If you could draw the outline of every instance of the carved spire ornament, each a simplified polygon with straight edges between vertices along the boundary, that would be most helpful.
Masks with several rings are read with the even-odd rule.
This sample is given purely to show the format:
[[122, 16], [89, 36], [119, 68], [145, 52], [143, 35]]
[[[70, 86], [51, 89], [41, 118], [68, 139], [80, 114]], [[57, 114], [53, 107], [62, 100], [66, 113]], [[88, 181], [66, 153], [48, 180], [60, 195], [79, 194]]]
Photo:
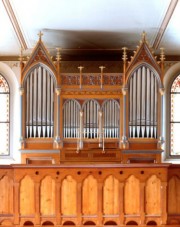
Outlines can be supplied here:
[[79, 66], [78, 68], [80, 72], [80, 83], [79, 81], [80, 85], [80, 90], [82, 87], [82, 70], [84, 67], [83, 66]]
[[42, 39], [43, 34], [44, 35], [41, 31], [38, 33], [39, 39], [40, 42]]
[[103, 71], [105, 68], [105, 66], [101, 66], [99, 67], [101, 71], [101, 90], [103, 86]]

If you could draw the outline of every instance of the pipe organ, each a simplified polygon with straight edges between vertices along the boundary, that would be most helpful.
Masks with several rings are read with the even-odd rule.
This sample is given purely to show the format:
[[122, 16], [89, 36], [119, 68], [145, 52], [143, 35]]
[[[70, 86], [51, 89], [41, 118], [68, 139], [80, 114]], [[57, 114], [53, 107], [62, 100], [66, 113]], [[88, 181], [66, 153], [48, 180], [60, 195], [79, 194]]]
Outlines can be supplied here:
[[59, 227], [76, 225], [80, 227], [85, 225], [108, 226], [115, 226], [137, 225], [142, 227], [147, 225], [166, 226], [180, 226], [180, 166], [165, 163], [161, 163], [162, 144], [163, 80], [163, 71], [164, 52], [161, 53], [161, 62], [157, 61], [143, 34], [140, 44], [129, 62], [128, 58], [127, 49], [123, 48], [122, 58], [123, 62], [123, 72], [109, 73], [104, 72], [107, 67], [100, 65], [100, 73], [84, 72], [85, 67], [77, 65], [77, 73], [61, 72], [60, 50], [58, 47], [55, 59], [50, 56], [40, 37], [36, 46], [26, 63], [22, 55], [20, 59], [21, 75], [20, 101], [21, 105], [21, 156], [22, 164], [17, 164], [0, 166], [0, 226], [14, 226], [18, 227], [27, 226], [55, 226]]
[[126, 163], [147, 161], [150, 162], [161, 162], [161, 128], [162, 98], [160, 90], [163, 89], [162, 80], [163, 64], [156, 61], [156, 59], [146, 41], [145, 35], [142, 37], [141, 43], [130, 62], [127, 61], [127, 55], [126, 48], [123, 48], [123, 73], [105, 73], [106, 67], [101, 65], [99, 68], [99, 73], [84, 73], [84, 66], [77, 66], [77, 73], [61, 73], [61, 60], [59, 49], [55, 61], [53, 61], [42, 41], [41, 37], [28, 61], [25, 64], [21, 56], [21, 67], [22, 113], [21, 141], [22, 161], [26, 163], [36, 159], [43, 161], [43, 157], [47, 161], [54, 163], [68, 162], [74, 157], [73, 161], [82, 162], [102, 162], [100, 161]]

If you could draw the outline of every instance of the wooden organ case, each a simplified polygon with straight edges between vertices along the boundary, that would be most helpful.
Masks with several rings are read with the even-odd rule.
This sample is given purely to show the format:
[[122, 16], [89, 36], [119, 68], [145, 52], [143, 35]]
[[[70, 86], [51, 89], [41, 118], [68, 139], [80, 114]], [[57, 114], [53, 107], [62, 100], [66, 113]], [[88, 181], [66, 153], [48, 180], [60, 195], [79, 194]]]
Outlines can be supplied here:
[[160, 62], [157, 62], [146, 40], [145, 33], [143, 33], [141, 42], [130, 61], [127, 64], [127, 59], [126, 48], [124, 48], [123, 61], [124, 61], [123, 92], [123, 134], [122, 138], [123, 148], [122, 152], [123, 156], [123, 162], [141, 162], [146, 161], [160, 163], [162, 150], [161, 148], [163, 143], [162, 128], [163, 99], [164, 89], [163, 84], [164, 60], [165, 58], [163, 49], [161, 49], [161, 53]]
[[99, 67], [100, 73], [93, 73], [91, 74], [83, 73], [83, 67], [79, 66], [79, 74], [70, 73], [64, 74], [60, 72], [60, 54], [59, 49], [57, 52], [56, 61], [53, 62], [40, 38], [30, 58], [25, 65], [21, 62], [21, 68], [22, 74], [21, 81], [22, 125], [21, 143], [22, 163], [64, 163], [73, 162], [80, 163], [85, 162], [106, 163], [125, 163], [140, 162], [161, 163], [162, 127], [162, 101], [163, 87], [162, 83], [164, 55], [162, 53], [160, 64], [157, 61], [147, 43], [144, 35], [136, 52], [129, 63], [127, 60], [126, 48], [123, 48], [123, 59], [124, 69], [123, 73], [104, 73], [104, 66]]
[[163, 72], [164, 54], [161, 50], [160, 62], [157, 62], [143, 34], [140, 44], [130, 62], [128, 62], [126, 48], [123, 48], [123, 73], [105, 73], [104, 65], [99, 67], [100, 73], [83, 73], [83, 67], [79, 65], [79, 73], [60, 73], [60, 50], [57, 49], [57, 58], [53, 61], [43, 43], [40, 36], [39, 40], [29, 60], [25, 63], [21, 55], [21, 86], [20, 90], [21, 104], [21, 152], [22, 164], [0, 165], [0, 226], [14, 226], [18, 227], [27, 226], [54, 226], [61, 227], [65, 225], [72, 226], [94, 225], [99, 226], [121, 226], [132, 225], [145, 226], [149, 225], [164, 226], [180, 226], [180, 166], [165, 163], [161, 163], [161, 148], [163, 141], [162, 134], [162, 118]]

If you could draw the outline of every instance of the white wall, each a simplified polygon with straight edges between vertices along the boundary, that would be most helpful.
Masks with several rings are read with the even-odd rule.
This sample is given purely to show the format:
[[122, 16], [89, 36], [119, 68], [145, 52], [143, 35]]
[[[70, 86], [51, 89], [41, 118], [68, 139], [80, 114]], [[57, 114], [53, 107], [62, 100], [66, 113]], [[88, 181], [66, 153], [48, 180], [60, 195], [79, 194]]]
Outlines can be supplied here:
[[19, 90], [20, 84], [19, 86], [20, 76], [20, 71], [19, 62], [0, 62], [0, 72], [6, 79], [7, 80], [10, 87], [10, 156], [8, 157], [0, 157], [0, 164], [5, 164], [20, 163], [20, 154], [19, 150], [20, 146], [19, 140], [20, 136], [20, 99]]

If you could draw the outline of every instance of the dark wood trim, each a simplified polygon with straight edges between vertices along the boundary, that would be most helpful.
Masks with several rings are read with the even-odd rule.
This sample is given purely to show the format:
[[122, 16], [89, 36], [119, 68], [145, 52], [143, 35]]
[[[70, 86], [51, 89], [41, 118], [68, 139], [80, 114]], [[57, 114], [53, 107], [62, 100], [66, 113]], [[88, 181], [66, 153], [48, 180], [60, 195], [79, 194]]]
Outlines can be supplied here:
[[175, 9], [178, 2], [178, 0], [171, 0], [171, 1], [168, 8], [164, 18], [158, 32], [152, 47], [156, 50], [158, 48], [164, 34], [166, 29], [173, 14]]

